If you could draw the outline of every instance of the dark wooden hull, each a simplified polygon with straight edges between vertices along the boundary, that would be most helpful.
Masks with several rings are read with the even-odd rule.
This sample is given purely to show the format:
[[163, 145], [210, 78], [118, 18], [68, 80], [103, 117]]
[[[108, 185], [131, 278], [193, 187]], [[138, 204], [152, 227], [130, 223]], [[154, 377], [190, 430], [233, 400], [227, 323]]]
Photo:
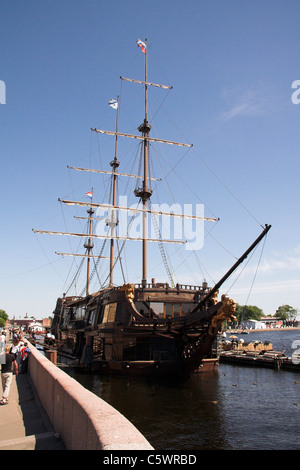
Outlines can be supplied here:
[[[186, 378], [199, 368], [204, 358], [211, 354], [213, 344], [224, 319], [230, 319], [233, 313], [232, 307], [228, 313], [225, 308], [229, 299], [225, 298], [218, 302], [214, 299], [209, 302], [201, 310], [197, 311], [197, 306], [205, 294], [205, 288], [180, 285], [172, 288], [164, 284], [145, 288], [128, 286], [105, 290], [87, 298], [73, 299], [59, 299], [55, 313], [53, 328], [57, 341], [78, 357], [80, 365], [100, 373], [137, 376]], [[83, 309], [85, 313], [83, 318], [78, 318]]]

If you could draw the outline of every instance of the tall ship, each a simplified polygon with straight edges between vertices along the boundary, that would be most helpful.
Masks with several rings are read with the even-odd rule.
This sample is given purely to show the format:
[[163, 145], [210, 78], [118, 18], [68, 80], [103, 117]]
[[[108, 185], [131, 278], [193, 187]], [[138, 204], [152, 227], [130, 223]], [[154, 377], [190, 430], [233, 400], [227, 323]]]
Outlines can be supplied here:
[[[90, 200], [86, 202], [60, 199], [60, 203], [87, 208], [87, 229], [85, 233], [58, 232], [33, 229], [35, 233], [83, 237], [85, 252], [82, 256], [74, 253], [57, 253], [64, 256], [70, 255], [81, 256], [86, 262], [86, 284], [84, 293], [77, 296], [64, 295], [57, 299], [52, 326], [52, 331], [58, 343], [77, 357], [80, 364], [87, 365], [100, 373], [160, 377], [186, 378], [198, 368], [209, 354], [224, 321], [231, 322], [234, 318], [236, 305], [233, 300], [219, 293], [221, 287], [270, 230], [270, 225], [265, 225], [258, 237], [216, 284], [211, 287], [204, 281], [199, 285], [193, 286], [186, 282], [174, 283], [169, 269], [167, 282], [156, 282], [155, 278], [147, 279], [147, 245], [151, 242], [157, 243], [164, 259], [164, 243], [185, 243], [185, 240], [164, 239], [159, 235], [154, 239], [148, 238], [148, 217], [165, 216], [180, 219], [188, 218], [213, 224], [217, 219], [196, 215], [154, 210], [151, 201], [153, 191], [150, 158], [150, 147], [157, 142], [163, 145], [190, 147], [191, 145], [151, 137], [151, 126], [148, 120], [148, 87], [173, 88], [149, 82], [147, 68], [147, 40], [136, 42], [145, 58], [145, 77], [143, 81], [119, 77], [144, 88], [144, 120], [138, 128], [139, 134], [128, 134], [119, 132], [119, 98], [109, 103], [116, 111], [116, 129], [112, 131], [93, 128], [92, 132], [115, 136], [115, 155], [110, 163], [111, 171], [70, 167], [74, 170], [100, 172], [111, 177], [111, 198], [109, 204], [99, 204], [93, 201], [93, 192], [86, 193]], [[134, 264], [141, 263], [141, 279], [136, 284], [133, 280], [118, 285], [114, 285], [114, 272], [122, 257], [123, 245], [131, 240], [141, 243], [141, 253], [129, 261]], [[138, 140], [141, 152], [138, 175], [126, 174], [119, 171], [118, 142], [119, 137]], [[134, 194], [138, 200], [136, 208], [120, 206], [117, 201], [119, 177], [135, 177], [137, 181]], [[132, 236], [129, 229], [120, 231], [120, 215], [129, 211], [140, 214], [142, 222], [142, 237]], [[94, 292], [90, 291], [90, 280], [93, 273], [91, 261], [107, 263], [109, 271], [106, 284]], [[106, 220], [107, 231], [104, 235], [94, 231], [95, 214], [99, 208], [107, 210], [110, 217]], [[108, 259], [104, 260], [102, 254], [93, 255], [94, 241], [101, 238], [110, 244]]]

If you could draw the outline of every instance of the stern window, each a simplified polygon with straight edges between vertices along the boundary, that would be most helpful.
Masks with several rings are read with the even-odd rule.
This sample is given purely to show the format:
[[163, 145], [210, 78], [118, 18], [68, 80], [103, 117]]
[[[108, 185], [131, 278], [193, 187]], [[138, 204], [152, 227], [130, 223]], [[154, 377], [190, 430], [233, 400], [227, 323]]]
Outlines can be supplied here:
[[117, 303], [112, 303], [106, 305], [104, 310], [103, 323], [114, 322], [115, 320], [116, 311]]

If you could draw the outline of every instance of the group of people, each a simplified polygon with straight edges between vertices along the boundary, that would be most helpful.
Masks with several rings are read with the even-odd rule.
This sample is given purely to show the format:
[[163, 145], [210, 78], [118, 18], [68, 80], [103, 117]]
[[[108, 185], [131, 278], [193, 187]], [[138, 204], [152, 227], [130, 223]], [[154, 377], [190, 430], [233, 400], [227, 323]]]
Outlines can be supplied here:
[[22, 339], [21, 335], [16, 332], [13, 333], [12, 344], [6, 344], [6, 335], [3, 331], [0, 338], [1, 366], [1, 377], [3, 393], [2, 394], [2, 398], [0, 401], [0, 405], [4, 405], [8, 403], [8, 398], [13, 374], [23, 373], [27, 373], [28, 363], [28, 358], [30, 353], [30, 349], [28, 347], [28, 343]]

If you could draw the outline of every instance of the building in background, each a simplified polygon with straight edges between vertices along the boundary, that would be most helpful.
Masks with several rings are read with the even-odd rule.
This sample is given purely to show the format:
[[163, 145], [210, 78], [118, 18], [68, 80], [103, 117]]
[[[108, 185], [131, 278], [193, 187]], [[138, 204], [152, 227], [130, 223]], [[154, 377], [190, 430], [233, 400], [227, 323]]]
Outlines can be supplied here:
[[26, 317], [22, 319], [15, 319], [15, 318], [8, 320], [8, 324], [9, 324], [13, 327], [17, 328], [21, 328], [22, 327], [23, 329], [34, 328], [34, 330], [43, 331], [46, 329], [51, 327], [51, 319], [49, 318], [39, 319], [35, 319]]

